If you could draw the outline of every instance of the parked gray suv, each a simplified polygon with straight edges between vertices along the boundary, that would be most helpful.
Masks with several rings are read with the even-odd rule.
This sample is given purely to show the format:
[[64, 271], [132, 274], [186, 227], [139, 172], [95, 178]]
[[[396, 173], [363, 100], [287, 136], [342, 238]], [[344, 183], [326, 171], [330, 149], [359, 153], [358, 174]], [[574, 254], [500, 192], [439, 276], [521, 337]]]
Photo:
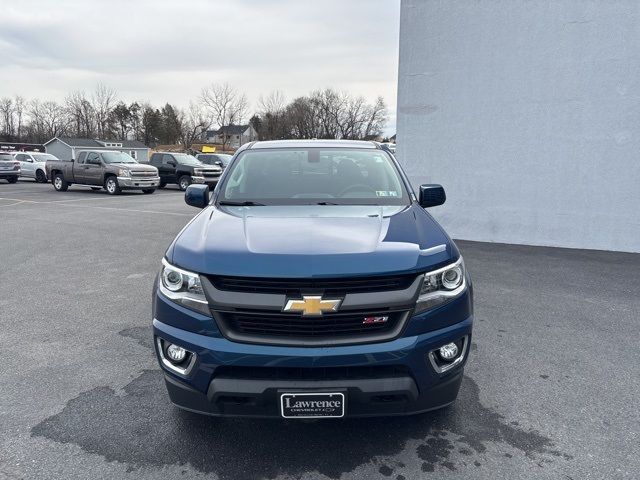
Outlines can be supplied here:
[[14, 159], [13, 155], [9, 153], [0, 152], [0, 179], [6, 179], [10, 183], [16, 183], [21, 172], [20, 167], [20, 163]]

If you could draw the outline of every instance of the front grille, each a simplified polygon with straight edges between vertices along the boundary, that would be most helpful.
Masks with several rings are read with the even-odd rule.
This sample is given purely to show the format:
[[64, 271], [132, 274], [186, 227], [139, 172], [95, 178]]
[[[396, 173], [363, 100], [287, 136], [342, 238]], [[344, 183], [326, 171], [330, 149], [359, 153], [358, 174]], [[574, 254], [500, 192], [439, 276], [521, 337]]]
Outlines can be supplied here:
[[403, 377], [410, 376], [409, 370], [406, 366], [394, 365], [377, 365], [372, 366], [328, 367], [311, 367], [307, 368], [289, 367], [252, 367], [230, 366], [221, 366], [216, 369], [214, 375], [219, 378], [227, 378], [257, 380], [284, 380], [294, 381], [317, 380], [329, 380], [370, 379]]
[[[387, 339], [398, 334], [406, 317], [406, 311], [389, 311], [358, 313], [350, 312], [325, 314], [321, 316], [306, 316], [277, 312], [266, 312], [240, 311], [226, 312], [213, 312], [223, 332], [231, 339], [256, 343], [271, 343], [297, 345], [313, 345], [347, 343], [359, 343]], [[382, 323], [365, 323], [365, 317], [386, 316], [388, 320]]]
[[150, 171], [132, 171], [131, 174], [132, 177], [153, 177], [157, 176], [156, 172]]
[[260, 293], [281, 294], [289, 296], [298, 296], [312, 292], [320, 293], [330, 296], [343, 296], [347, 294], [400, 290], [408, 288], [415, 279], [416, 275], [404, 275], [400, 276], [388, 276], [340, 279], [294, 279], [223, 277], [215, 277], [209, 278], [215, 287], [220, 290], [253, 293]]

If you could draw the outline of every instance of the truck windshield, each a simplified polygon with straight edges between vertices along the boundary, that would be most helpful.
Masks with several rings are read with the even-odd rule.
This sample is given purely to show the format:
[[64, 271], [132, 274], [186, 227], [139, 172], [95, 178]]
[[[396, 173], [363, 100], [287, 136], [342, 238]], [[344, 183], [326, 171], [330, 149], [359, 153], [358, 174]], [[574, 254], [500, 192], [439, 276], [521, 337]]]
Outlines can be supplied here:
[[116, 164], [125, 163], [136, 163], [138, 162], [128, 154], [123, 152], [103, 152], [102, 157], [103, 161], [107, 164], [111, 164], [116, 163]]
[[277, 205], [402, 205], [409, 204], [409, 195], [394, 163], [385, 151], [370, 149], [332, 149], [309, 148], [305, 149], [291, 149], [245, 150], [232, 165], [220, 190], [219, 203]]
[[181, 153], [177, 154], [173, 153], [175, 154], [172, 154], [178, 163], [182, 165], [200, 166], [204, 165], [201, 162], [194, 157], [190, 155]]

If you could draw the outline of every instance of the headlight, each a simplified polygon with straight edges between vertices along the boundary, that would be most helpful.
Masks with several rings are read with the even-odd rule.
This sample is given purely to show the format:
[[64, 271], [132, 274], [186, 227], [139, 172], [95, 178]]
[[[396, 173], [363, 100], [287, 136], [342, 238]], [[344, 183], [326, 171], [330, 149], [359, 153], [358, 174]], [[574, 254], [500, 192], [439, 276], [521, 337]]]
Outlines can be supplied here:
[[415, 313], [419, 313], [435, 307], [447, 301], [460, 295], [466, 288], [465, 269], [462, 256], [456, 262], [443, 268], [431, 272], [427, 272], [424, 276], [419, 297], [416, 304]]
[[162, 294], [169, 299], [186, 307], [204, 314], [210, 316], [209, 306], [202, 287], [199, 275], [173, 266], [165, 259], [162, 260], [163, 267], [160, 275], [159, 288]]
[[126, 169], [119, 169], [118, 174], [118, 176], [125, 177], [129, 177], [131, 174], [130, 170]]
[[201, 175], [203, 171], [203, 169], [199, 168], [194, 168], [194, 175], [198, 176], [202, 176]]

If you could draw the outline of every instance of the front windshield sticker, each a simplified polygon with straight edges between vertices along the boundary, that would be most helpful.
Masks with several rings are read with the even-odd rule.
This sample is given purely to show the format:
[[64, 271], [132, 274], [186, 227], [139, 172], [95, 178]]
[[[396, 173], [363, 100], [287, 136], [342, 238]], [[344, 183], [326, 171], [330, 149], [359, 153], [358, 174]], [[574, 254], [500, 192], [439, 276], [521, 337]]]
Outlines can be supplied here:
[[398, 196], [398, 192], [396, 191], [376, 191], [376, 196], [381, 197], [396, 197]]

